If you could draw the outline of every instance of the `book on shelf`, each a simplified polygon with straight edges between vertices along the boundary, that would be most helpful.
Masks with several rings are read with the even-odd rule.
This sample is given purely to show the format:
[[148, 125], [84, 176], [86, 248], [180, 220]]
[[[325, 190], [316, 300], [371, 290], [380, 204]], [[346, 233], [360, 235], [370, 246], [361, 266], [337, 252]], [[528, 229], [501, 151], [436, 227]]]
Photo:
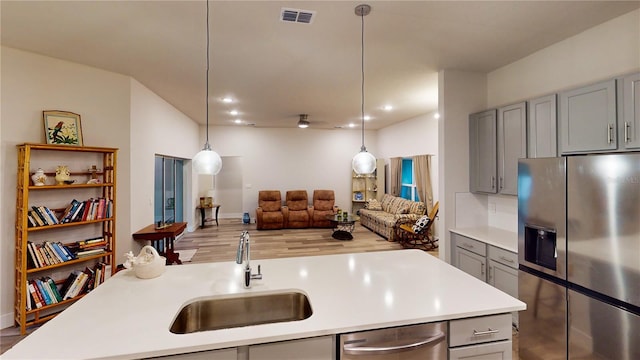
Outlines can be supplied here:
[[57, 242], [53, 242], [49, 244], [51, 245], [51, 246], [56, 252], [63, 262], [68, 261], [74, 259], [66, 253], [63, 249], [63, 245]]
[[62, 295], [60, 293], [56, 283], [55, 282], [51, 277], [45, 277], [44, 276], [43, 281], [46, 281], [51, 289], [54, 296], [57, 300], [59, 302], [61, 302], [63, 299]]
[[106, 253], [106, 249], [102, 248], [95, 248], [97, 249], [83, 250], [76, 252], [76, 256], [79, 258], [81, 258]]
[[45, 305], [49, 305], [53, 303], [53, 302], [49, 294], [45, 289], [43, 285], [41, 280], [37, 279], [34, 279], [33, 281], [42, 297]]
[[34, 215], [37, 218], [39, 226], [43, 226], [48, 225], [49, 221], [48, 223], [47, 219], [44, 214], [42, 214], [38, 208], [39, 207], [33, 206], [32, 205], [32, 210]]
[[36, 210], [29, 210], [28, 213], [28, 217], [33, 220], [34, 223], [35, 221], [35, 226], [44, 226], [44, 222], [42, 220], [37, 214], [35, 211]]
[[56, 242], [57, 246], [63, 251], [68, 260], [72, 260], [75, 259], [75, 256], [67, 246], [60, 242]]
[[72, 298], [73, 293], [76, 289], [80, 280], [80, 275], [83, 273], [78, 270], [75, 270], [71, 272], [61, 288], [61, 293], [64, 294], [62, 299], [66, 300]]
[[66, 261], [66, 258], [58, 253], [53, 246], [52, 243], [48, 242], [45, 241], [43, 244], [46, 248], [52, 258], [55, 262], [56, 263], [61, 263]]
[[71, 221], [72, 216], [79, 205], [80, 203], [77, 199], [73, 199], [69, 204], [65, 210], [64, 210], [59, 218], [59, 222], [62, 223], [67, 223]]
[[42, 278], [38, 279], [39, 282], [42, 286], [46, 292], [52, 304], [54, 303], [58, 303], [59, 301], [53, 289], [50, 284], [45, 277]]
[[26, 310], [29, 311], [33, 309], [35, 305], [33, 298], [29, 289], [29, 283], [27, 279], [26, 284], [26, 290], [27, 288], [26, 295]]
[[29, 293], [32, 298], [34, 304], [36, 308], [41, 308], [43, 305], [42, 299], [39, 295], [37, 291], [33, 282], [31, 281], [27, 281]]
[[40, 263], [34, 251], [35, 247], [35, 246], [32, 242], [28, 241], [27, 243], [28, 257], [27, 255], [28, 261], [27, 259], [28, 264], [28, 268], [37, 268], [41, 267]]

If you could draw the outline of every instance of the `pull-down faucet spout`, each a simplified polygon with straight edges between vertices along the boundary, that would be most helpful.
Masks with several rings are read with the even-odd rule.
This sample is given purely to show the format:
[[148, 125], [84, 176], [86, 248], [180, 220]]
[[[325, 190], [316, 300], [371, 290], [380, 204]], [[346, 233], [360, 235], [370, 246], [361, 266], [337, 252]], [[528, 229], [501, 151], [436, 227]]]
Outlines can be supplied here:
[[260, 265], [258, 265], [258, 274], [251, 274], [250, 259], [250, 237], [248, 231], [244, 230], [246, 231], [242, 231], [238, 245], [236, 260], [236, 264], [243, 264], [244, 273], [244, 277], [243, 284], [244, 288], [251, 288], [251, 280], [257, 280], [262, 279], [262, 277]]

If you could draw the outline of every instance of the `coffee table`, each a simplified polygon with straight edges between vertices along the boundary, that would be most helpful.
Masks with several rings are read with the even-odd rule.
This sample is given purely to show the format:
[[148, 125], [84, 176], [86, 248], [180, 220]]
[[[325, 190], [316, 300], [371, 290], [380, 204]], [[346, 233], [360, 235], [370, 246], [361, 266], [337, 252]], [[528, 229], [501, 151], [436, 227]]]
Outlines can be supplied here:
[[352, 240], [353, 238], [352, 232], [353, 232], [355, 225], [355, 221], [359, 220], [359, 217], [354, 215], [349, 214], [346, 218], [342, 216], [334, 215], [330, 215], [326, 217], [331, 223], [333, 228], [333, 232], [332, 237], [338, 240]]

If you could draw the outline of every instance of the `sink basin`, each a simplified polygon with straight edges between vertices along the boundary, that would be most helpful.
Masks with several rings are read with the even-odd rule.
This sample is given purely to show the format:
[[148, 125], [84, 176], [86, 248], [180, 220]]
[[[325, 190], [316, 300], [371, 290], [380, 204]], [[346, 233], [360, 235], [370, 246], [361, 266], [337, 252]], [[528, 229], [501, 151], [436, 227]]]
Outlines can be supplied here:
[[294, 291], [277, 293], [244, 295], [235, 297], [220, 297], [197, 300], [184, 306], [179, 312], [176, 318], [171, 325], [170, 329], [172, 333], [181, 334], [246, 326], [273, 323], [304, 320], [312, 315], [312, 309], [308, 298], [305, 294]]

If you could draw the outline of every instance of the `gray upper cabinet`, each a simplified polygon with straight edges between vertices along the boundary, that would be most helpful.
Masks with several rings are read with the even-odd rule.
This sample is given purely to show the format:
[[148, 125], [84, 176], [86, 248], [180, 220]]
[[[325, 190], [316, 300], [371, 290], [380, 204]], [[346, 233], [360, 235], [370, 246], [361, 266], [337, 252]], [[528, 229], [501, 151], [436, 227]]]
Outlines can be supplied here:
[[553, 157], [557, 157], [557, 108], [556, 95], [552, 94], [528, 101], [528, 157], [532, 158]]
[[527, 157], [527, 121], [526, 102], [520, 103], [498, 108], [498, 140], [497, 145], [498, 167], [498, 192], [502, 194], [511, 195], [517, 195], [517, 175], [518, 159]]
[[619, 138], [619, 142], [620, 148], [627, 149], [640, 149], [640, 73], [628, 75], [618, 80], [620, 105], [619, 110], [620, 111], [618, 124]]
[[610, 80], [571, 90], [560, 93], [559, 98], [559, 136], [561, 154], [583, 153], [617, 150], [616, 128], [616, 80]]
[[496, 109], [470, 114], [469, 120], [470, 180], [470, 192], [497, 193], [496, 175], [497, 173], [497, 134]]

